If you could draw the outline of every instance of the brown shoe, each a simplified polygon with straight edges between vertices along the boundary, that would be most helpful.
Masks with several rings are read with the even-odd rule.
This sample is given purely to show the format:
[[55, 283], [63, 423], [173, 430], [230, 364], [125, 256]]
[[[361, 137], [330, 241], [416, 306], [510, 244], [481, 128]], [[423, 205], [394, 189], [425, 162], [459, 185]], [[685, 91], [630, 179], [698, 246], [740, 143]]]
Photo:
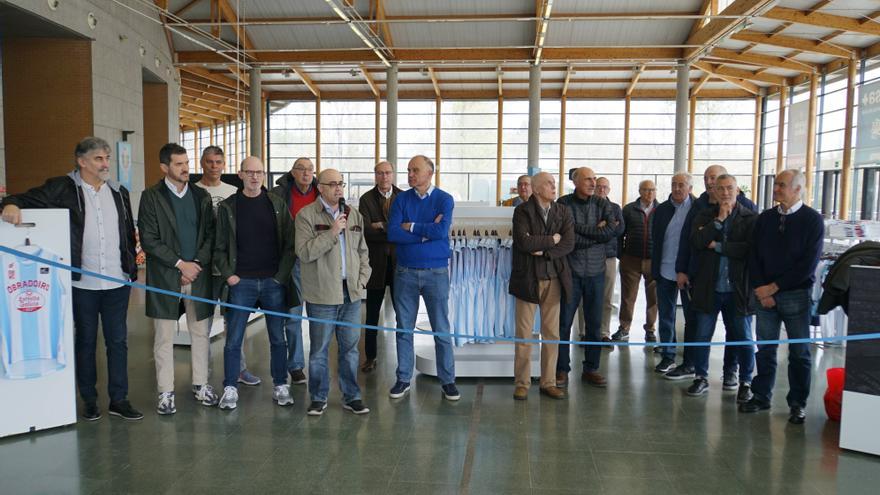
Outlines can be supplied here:
[[360, 367], [360, 371], [364, 373], [369, 373], [376, 369], [377, 363], [377, 358], [372, 358], [374, 359], [369, 359], [364, 362]]
[[552, 387], [541, 388], [540, 391], [541, 394], [549, 397], [555, 399], [565, 399], [567, 396], [566, 392], [562, 389], [558, 387]]
[[607, 382], [606, 378], [597, 372], [586, 372], [586, 371], [582, 373], [581, 377], [583, 381], [591, 385], [598, 387], [607, 387]]
[[516, 400], [523, 400], [523, 401], [528, 399], [528, 388], [523, 386], [517, 386], [512, 397]]
[[559, 387], [567, 387], [568, 385], [568, 373], [564, 372], [557, 372], [556, 375], [556, 386]]

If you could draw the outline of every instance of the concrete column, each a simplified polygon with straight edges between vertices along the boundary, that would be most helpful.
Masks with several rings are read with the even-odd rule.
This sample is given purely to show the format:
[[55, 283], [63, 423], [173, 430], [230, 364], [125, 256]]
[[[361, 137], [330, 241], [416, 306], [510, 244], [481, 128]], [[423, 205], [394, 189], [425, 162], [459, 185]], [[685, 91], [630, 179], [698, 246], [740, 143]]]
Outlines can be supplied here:
[[250, 82], [249, 91], [249, 109], [251, 117], [250, 128], [250, 147], [251, 155], [262, 158], [262, 150], [263, 118], [261, 80], [261, 72], [260, 68], [252, 68], [249, 72], [249, 78]]
[[[386, 140], [386, 161], [390, 162], [396, 174], [398, 167], [397, 142], [398, 120], [398, 64], [393, 62], [386, 72], [386, 90], [387, 94], [386, 99], [387, 103]], [[395, 183], [397, 182], [395, 176]]]
[[682, 62], [677, 69], [676, 107], [675, 130], [674, 157], [674, 172], [681, 172], [687, 171], [687, 163], [688, 131], [689, 121], [688, 117], [689, 107], [689, 72], [690, 66], [687, 62]]
[[528, 175], [534, 175], [540, 171], [540, 112], [541, 90], [541, 68], [537, 65], [531, 65], [529, 69], [529, 116], [528, 139]]

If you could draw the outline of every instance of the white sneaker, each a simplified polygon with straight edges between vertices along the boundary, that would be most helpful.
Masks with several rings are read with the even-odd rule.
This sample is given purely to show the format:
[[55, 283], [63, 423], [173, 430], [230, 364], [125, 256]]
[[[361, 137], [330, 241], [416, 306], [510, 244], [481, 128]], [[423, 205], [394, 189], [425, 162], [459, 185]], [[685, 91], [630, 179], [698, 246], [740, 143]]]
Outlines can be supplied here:
[[161, 415], [168, 415], [176, 413], [175, 398], [174, 392], [164, 392], [159, 394], [157, 409], [157, 413]]
[[292, 405], [294, 401], [290, 394], [288, 384], [283, 384], [281, 385], [275, 385], [273, 393], [273, 399], [280, 406]]
[[193, 385], [193, 391], [195, 399], [203, 405], [210, 407], [215, 406], [219, 403], [219, 398], [211, 385], [207, 384], [201, 386]]
[[224, 391], [219, 403], [219, 408], [231, 410], [237, 408], [238, 393], [237, 388], [232, 386], [224, 386]]

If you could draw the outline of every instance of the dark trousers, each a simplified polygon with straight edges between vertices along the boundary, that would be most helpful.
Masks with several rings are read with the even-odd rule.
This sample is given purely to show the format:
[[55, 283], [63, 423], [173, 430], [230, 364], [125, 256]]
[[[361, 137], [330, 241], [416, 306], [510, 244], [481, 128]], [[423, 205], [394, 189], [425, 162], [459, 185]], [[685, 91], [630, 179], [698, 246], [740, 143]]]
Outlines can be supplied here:
[[114, 289], [104, 290], [87, 290], [74, 287], [72, 292], [73, 312], [75, 331], [75, 375], [81, 398], [86, 402], [93, 402], [97, 400], [96, 382], [97, 378], [96, 359], [97, 331], [100, 317], [106, 348], [108, 373], [108, 392], [111, 402], [126, 399], [128, 391], [127, 364], [127, 326], [126, 322], [130, 291], [129, 285]]
[[[597, 275], [584, 277], [572, 276], [572, 292], [569, 303], [563, 300], [560, 313], [560, 340], [565, 341], [570, 339], [571, 329], [578, 307], [582, 302], [585, 331], [584, 342], [601, 342], [601, 322], [604, 299], [604, 288], [605, 274], [603, 272]], [[597, 345], [585, 345], [584, 350], [583, 372], [594, 372], [599, 369], [601, 354], [601, 347]], [[557, 372], [567, 372], [571, 371], [569, 344], [560, 344], [557, 362]]]
[[[666, 279], [661, 276], [657, 280], [656, 290], [657, 296], [659, 324], [659, 335], [661, 343], [676, 343], [676, 305], [677, 299], [680, 294], [685, 320], [685, 331], [687, 331], [690, 317], [690, 300], [686, 291], [678, 289], [677, 282]], [[674, 346], [662, 346], [660, 352], [661, 356], [675, 360], [676, 350]]]
[[[738, 314], [736, 306], [736, 295], [731, 292], [724, 293], [714, 292], [714, 309], [710, 312], [695, 311], [694, 316], [696, 325], [696, 341], [704, 343], [711, 342], [717, 321], [718, 314], [721, 313], [726, 333], [726, 341], [735, 342], [751, 340], [751, 317]], [[750, 345], [741, 345], [737, 346], [725, 346], [729, 353], [735, 357], [735, 364], [739, 364], [739, 383], [744, 384], [751, 383], [755, 360], [754, 348]], [[695, 347], [693, 353], [696, 378], [708, 378], [708, 372], [710, 348], [706, 346]], [[725, 369], [725, 375], [729, 370]]]
[[[367, 289], [366, 308], [366, 319], [365, 324], [369, 326], [377, 326], [382, 305], [385, 293], [385, 287], [391, 287], [393, 293], [394, 266], [390, 263], [386, 263], [385, 285], [380, 289]], [[369, 361], [377, 358], [377, 342], [378, 330], [370, 329], [365, 329], [365, 359]]]
[[[697, 342], [696, 338], [697, 324], [695, 310], [689, 307], [689, 303], [691, 298], [690, 292], [691, 288], [682, 292], [682, 303], [685, 316], [684, 338], [684, 342]], [[738, 371], [738, 355], [735, 349], [730, 346], [725, 346], [723, 357], [723, 375], [736, 375]], [[687, 368], [693, 368], [695, 365], [695, 358], [694, 354], [700, 347], [692, 346], [685, 346], [683, 350], [683, 356], [682, 367]]]

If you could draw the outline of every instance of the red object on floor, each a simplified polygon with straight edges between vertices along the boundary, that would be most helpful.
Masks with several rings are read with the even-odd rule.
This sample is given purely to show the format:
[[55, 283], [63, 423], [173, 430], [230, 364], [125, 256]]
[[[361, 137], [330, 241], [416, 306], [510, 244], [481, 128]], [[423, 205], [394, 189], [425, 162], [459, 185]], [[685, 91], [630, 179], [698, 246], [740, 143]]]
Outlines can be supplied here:
[[845, 379], [845, 368], [831, 368], [826, 371], [827, 383], [827, 388], [824, 397], [824, 402], [827, 415], [829, 419], [839, 422], [841, 418], [842, 400], [842, 396]]

